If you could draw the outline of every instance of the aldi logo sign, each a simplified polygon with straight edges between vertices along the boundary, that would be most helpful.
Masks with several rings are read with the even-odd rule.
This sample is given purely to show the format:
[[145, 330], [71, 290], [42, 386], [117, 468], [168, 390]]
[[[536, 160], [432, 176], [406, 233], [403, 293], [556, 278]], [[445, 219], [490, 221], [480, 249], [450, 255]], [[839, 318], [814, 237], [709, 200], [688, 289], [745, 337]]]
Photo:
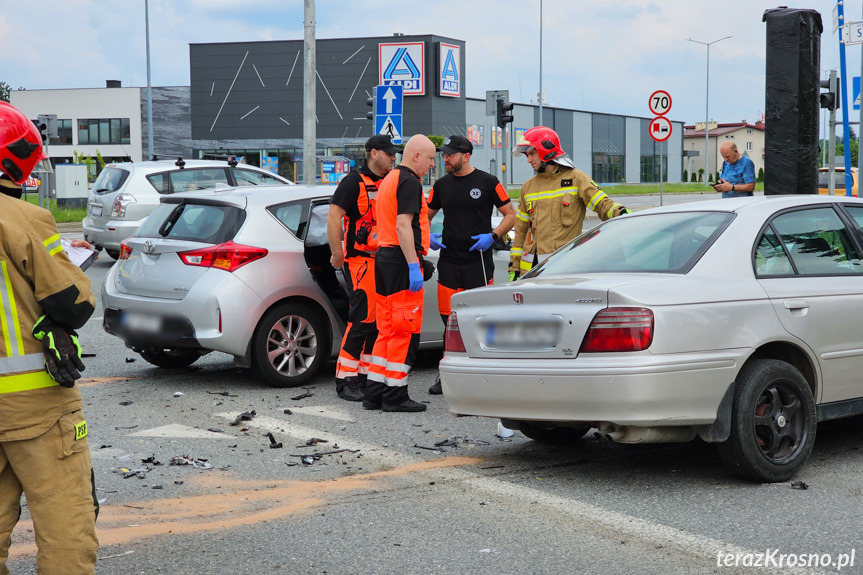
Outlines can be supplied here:
[[410, 43], [393, 43], [379, 44], [379, 82], [380, 86], [395, 85], [403, 86], [403, 95], [425, 95], [424, 52], [425, 42], [412, 42]]
[[460, 97], [461, 93], [461, 89], [460, 47], [455, 45], [439, 43], [439, 68], [440, 96]]

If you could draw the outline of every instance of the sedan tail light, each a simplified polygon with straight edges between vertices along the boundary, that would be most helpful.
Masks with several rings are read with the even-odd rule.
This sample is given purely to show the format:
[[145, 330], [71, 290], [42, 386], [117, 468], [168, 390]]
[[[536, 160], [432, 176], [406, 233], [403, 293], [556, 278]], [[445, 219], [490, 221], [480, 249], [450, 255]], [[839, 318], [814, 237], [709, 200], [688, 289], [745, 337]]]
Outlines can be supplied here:
[[232, 272], [246, 264], [264, 257], [269, 253], [267, 249], [237, 244], [230, 241], [204, 249], [181, 252], [177, 253], [185, 265], [220, 269]]
[[651, 345], [654, 329], [654, 319], [653, 312], [646, 308], [621, 308], [606, 308], [597, 313], [588, 329], [580, 349], [580, 353], [638, 351], [646, 349]]
[[133, 249], [129, 245], [126, 240], [122, 240], [120, 246], [120, 254], [118, 260], [124, 260], [129, 259], [132, 253]]
[[452, 312], [448, 318], [445, 335], [445, 352], [464, 352], [466, 351], [462, 337], [460, 332], [456, 313]]
[[112, 205], [111, 212], [111, 217], [125, 217], [127, 206], [132, 203], [137, 203], [136, 198], [131, 194], [123, 192], [117, 195]]

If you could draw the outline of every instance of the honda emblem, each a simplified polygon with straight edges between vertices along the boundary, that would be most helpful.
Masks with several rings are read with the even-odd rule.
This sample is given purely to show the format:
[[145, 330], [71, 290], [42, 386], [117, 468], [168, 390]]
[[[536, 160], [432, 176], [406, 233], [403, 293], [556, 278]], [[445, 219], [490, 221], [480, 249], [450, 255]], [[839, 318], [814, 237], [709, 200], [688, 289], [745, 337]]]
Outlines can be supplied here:
[[523, 304], [523, 294], [520, 292], [516, 292], [514, 293], [513, 294], [513, 300], [515, 304]]

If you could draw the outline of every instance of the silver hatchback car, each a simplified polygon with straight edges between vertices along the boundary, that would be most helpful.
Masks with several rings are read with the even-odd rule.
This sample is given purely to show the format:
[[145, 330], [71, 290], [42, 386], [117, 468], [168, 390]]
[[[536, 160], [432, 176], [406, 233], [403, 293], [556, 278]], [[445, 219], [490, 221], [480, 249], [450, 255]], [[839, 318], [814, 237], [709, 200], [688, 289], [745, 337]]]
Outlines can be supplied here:
[[[164, 368], [188, 366], [206, 352], [217, 351], [233, 355], [238, 366], [251, 367], [257, 378], [275, 387], [297, 386], [312, 378], [327, 359], [336, 355], [344, 332], [348, 301], [341, 276], [332, 269], [326, 234], [326, 222], [330, 198], [335, 188], [294, 186], [289, 189], [282, 187], [220, 189], [165, 196], [135, 236], [124, 240], [118, 262], [110, 269], [102, 289], [105, 330], [119, 337], [148, 362]], [[425, 283], [425, 310], [421, 338], [422, 348], [443, 346], [443, 325], [437, 312], [436, 281]], [[496, 251], [496, 281], [506, 282], [508, 250]]]
[[82, 224], [85, 239], [98, 248], [103, 248], [114, 260], [119, 256], [121, 241], [135, 234], [146, 219], [159, 203], [159, 198], [164, 195], [214, 187], [218, 184], [229, 186], [291, 185], [290, 181], [269, 171], [253, 166], [238, 163], [234, 160], [185, 160], [179, 159], [107, 164], [93, 185], [88, 198], [87, 213]]
[[863, 338], [859, 310], [863, 309], [863, 199], [798, 195], [716, 200], [648, 210], [608, 221], [567, 244], [518, 282], [455, 295], [440, 374], [451, 413], [501, 418], [505, 425], [541, 442], [576, 440], [592, 428], [610, 440], [627, 443], [684, 442], [698, 437], [717, 444], [724, 462], [741, 476], [760, 481], [783, 481], [794, 475], [812, 451], [818, 422], [863, 413]]

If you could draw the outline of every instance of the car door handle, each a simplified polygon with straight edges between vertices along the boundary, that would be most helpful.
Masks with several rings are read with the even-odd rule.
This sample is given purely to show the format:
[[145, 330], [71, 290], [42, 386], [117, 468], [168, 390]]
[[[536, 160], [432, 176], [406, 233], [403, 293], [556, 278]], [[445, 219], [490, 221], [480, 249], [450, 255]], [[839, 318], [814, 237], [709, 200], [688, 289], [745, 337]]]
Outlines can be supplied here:
[[808, 311], [809, 305], [807, 301], [802, 299], [794, 299], [790, 300], [784, 300], [784, 307], [790, 311], [792, 315], [796, 315], [801, 316], [806, 315]]

